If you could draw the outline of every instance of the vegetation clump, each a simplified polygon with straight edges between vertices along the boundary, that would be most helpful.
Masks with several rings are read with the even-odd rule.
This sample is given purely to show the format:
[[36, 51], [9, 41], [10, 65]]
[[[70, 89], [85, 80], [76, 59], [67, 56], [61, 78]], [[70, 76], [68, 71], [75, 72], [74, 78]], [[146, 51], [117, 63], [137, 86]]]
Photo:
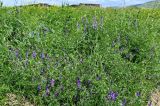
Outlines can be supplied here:
[[38, 6], [25, 6], [23, 7], [12, 7], [2, 8], [0, 11], [0, 63], [0, 105], [4, 105], [8, 94], [20, 95], [26, 99], [30, 104], [34, 104], [40, 106], [78, 105], [91, 106], [95, 106], [99, 105], [106, 106], [144, 106], [150, 103], [150, 92], [159, 86], [160, 78], [159, 66], [160, 52], [160, 30], [159, 32], [160, 24], [160, 13], [158, 9], [149, 9], [127, 8], [122, 9], [100, 8], [94, 8], [80, 7], [76, 8], [68, 7], [49, 7], [47, 8]]

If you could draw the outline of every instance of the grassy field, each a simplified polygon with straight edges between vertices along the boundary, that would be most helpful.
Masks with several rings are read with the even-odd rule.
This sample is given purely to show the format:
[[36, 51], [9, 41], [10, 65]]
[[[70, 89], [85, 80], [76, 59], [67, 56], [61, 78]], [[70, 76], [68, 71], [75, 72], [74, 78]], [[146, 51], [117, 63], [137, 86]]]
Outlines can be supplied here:
[[28, 6], [24, 7], [2, 8], [0, 10], [0, 105], [7, 105], [7, 94], [14, 94], [21, 98], [22, 96], [33, 105], [42, 106], [75, 106], [73, 105], [82, 106], [146, 106], [150, 100], [152, 92], [160, 89], [160, 13], [159, 9], [140, 9], [128, 8], [124, 9], [98, 8], [93, 8], [81, 7], [77, 8], [65, 7], [39, 7]]

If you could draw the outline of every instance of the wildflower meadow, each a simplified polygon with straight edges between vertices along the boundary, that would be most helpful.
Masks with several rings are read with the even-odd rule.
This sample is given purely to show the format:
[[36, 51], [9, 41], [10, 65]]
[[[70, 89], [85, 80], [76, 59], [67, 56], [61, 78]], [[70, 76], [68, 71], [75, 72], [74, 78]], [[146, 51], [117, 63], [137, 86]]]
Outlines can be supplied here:
[[[22, 6], [18, 7], [5, 7], [0, 9], [0, 106], [9, 106], [8, 101], [7, 94], [13, 94], [17, 96], [17, 99], [25, 98], [30, 104], [30, 106], [160, 106], [158, 105], [153, 105], [151, 98], [152, 93], [156, 90], [160, 90], [160, 9], [134, 8], [92, 8], [83, 6], [74, 8], [66, 6], [59, 7], [55, 6], [50, 7], [36, 6]], [[22, 104], [16, 104], [13, 106], [22, 106]]]

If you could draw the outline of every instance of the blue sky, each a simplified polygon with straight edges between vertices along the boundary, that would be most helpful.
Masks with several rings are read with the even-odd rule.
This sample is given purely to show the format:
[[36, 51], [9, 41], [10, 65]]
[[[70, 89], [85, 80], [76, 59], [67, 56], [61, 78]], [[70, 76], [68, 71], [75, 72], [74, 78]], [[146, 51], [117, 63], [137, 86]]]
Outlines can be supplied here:
[[[124, 0], [0, 0], [1, 1], [2, 1], [5, 6], [11, 6], [18, 5], [22, 5], [34, 3], [45, 3], [57, 5], [61, 5], [63, 2], [71, 4], [86, 3], [98, 3], [105, 7], [112, 6], [123, 6], [124, 4]], [[150, 1], [154, 1], [152, 0], [125, 0], [125, 4], [128, 5], [139, 4], [144, 3]]]

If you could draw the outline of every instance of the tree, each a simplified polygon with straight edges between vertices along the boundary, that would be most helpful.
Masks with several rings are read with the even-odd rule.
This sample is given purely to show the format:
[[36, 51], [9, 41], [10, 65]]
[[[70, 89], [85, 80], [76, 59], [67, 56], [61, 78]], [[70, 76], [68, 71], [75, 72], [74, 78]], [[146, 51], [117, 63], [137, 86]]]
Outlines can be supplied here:
[[0, 7], [4, 6], [3, 5], [3, 2], [1, 0], [0, 2]]

